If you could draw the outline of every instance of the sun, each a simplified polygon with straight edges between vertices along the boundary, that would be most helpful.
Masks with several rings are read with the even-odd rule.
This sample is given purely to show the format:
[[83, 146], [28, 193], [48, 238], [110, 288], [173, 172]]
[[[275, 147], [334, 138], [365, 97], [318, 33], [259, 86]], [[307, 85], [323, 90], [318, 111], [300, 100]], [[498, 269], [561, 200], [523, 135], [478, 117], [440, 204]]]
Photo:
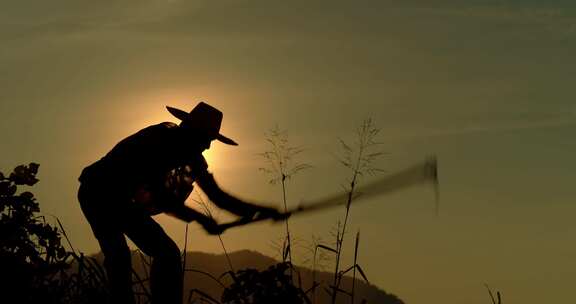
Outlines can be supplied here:
[[203, 152], [202, 154], [207, 162], [209, 171], [213, 172], [218, 169], [226, 166], [225, 161], [226, 163], [226, 157], [222, 154], [224, 151], [222, 146], [223, 144], [216, 140], [211, 142], [211, 147]]

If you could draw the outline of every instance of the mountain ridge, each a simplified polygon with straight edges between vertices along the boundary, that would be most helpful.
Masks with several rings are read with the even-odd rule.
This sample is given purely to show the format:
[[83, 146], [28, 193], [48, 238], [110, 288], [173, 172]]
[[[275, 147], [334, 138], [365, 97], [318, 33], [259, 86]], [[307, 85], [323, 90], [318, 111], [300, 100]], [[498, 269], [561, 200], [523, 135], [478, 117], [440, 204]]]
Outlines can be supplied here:
[[[188, 251], [186, 255], [186, 271], [184, 280], [185, 300], [191, 295], [198, 297], [197, 290], [219, 301], [224, 287], [232, 283], [232, 278], [229, 274], [231, 269], [225, 254], [220, 254], [192, 251]], [[306, 292], [313, 284], [313, 276], [320, 285], [313, 293], [309, 291], [308, 295], [312, 303], [321, 304], [330, 303], [330, 297], [326, 291], [334, 278], [333, 273], [318, 270], [314, 272], [309, 268], [302, 266], [295, 266], [294, 284]], [[280, 261], [256, 251], [245, 249], [232, 252], [228, 255], [234, 271], [249, 269], [264, 270], [273, 265], [280, 263]], [[365, 281], [357, 277], [355, 283], [355, 303], [404, 304], [399, 297]], [[140, 278], [147, 278], [150, 258], [135, 250], [132, 254], [133, 267]], [[340, 285], [342, 290], [351, 291], [352, 277], [344, 276]], [[350, 297], [344, 294], [340, 294], [336, 303], [350, 303]], [[101, 261], [103, 255], [95, 254], [96, 259]]]

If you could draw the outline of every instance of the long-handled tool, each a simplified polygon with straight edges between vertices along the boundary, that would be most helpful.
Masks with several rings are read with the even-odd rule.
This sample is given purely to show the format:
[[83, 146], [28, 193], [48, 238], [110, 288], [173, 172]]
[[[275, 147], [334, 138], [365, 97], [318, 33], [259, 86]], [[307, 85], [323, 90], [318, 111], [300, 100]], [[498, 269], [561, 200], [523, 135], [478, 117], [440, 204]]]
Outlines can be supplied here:
[[[426, 183], [431, 183], [434, 188], [435, 193], [436, 213], [438, 213], [439, 199], [438, 170], [437, 161], [435, 156], [423, 162], [383, 178], [366, 184], [356, 188], [352, 198], [353, 203], [364, 201], [368, 198], [389, 194], [403, 189], [408, 187]], [[281, 214], [286, 218], [290, 216], [313, 212], [347, 204], [348, 200], [348, 193], [341, 193], [325, 197], [325, 198], [306, 203], [302, 203], [297, 207]], [[254, 217], [241, 219], [227, 223], [221, 224], [222, 231], [235, 227], [271, 219], [271, 218], [265, 215], [261, 215], [257, 213]]]

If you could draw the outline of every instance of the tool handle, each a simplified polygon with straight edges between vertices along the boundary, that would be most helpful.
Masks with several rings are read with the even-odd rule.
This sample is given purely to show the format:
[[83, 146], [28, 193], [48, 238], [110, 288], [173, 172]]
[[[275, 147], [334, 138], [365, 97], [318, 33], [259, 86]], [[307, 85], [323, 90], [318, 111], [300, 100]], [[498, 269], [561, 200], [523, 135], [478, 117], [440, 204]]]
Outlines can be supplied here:
[[[427, 160], [414, 166], [408, 168], [386, 177], [366, 184], [357, 188], [353, 194], [352, 199], [354, 202], [364, 200], [371, 197], [384, 195], [392, 193], [408, 187], [428, 182], [434, 186], [436, 202], [436, 212], [438, 212], [438, 201], [439, 197], [438, 182], [438, 174], [437, 161], [435, 157], [432, 157]], [[316, 211], [347, 204], [348, 193], [341, 193], [301, 205], [282, 214], [287, 218], [292, 215]], [[223, 231], [230, 228], [236, 227], [271, 219], [270, 217], [262, 217], [257, 214], [254, 217], [242, 218], [238, 220], [226, 223], [220, 225]]]

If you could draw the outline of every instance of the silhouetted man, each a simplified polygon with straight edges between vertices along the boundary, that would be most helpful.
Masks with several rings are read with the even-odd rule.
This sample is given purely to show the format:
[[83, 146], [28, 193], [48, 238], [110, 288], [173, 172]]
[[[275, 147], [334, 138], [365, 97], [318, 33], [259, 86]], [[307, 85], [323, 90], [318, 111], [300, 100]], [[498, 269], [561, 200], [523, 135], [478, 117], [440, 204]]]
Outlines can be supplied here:
[[275, 209], [258, 206], [238, 199], [221, 190], [208, 170], [202, 152], [210, 147], [212, 141], [216, 140], [231, 145], [238, 145], [233, 141], [219, 133], [223, 113], [202, 101], [189, 113], [167, 106], [168, 111], [182, 122], [178, 125], [168, 122], [150, 126], [121, 141], [106, 156], [83, 170], [79, 179], [81, 183], [78, 195], [81, 207], [99, 243], [105, 258], [104, 264], [108, 275], [113, 303], [134, 304], [131, 282], [131, 255], [125, 239], [125, 234], [146, 254], [153, 258], [151, 269], [151, 294], [153, 303], [182, 304], [182, 273], [179, 247], [150, 216], [161, 213], [167, 213], [187, 222], [198, 221], [209, 234], [220, 234], [222, 229], [213, 219], [188, 207], [184, 203], [190, 193], [194, 181], [216, 205], [242, 217], [249, 218], [257, 214], [277, 219], [283, 218]]

